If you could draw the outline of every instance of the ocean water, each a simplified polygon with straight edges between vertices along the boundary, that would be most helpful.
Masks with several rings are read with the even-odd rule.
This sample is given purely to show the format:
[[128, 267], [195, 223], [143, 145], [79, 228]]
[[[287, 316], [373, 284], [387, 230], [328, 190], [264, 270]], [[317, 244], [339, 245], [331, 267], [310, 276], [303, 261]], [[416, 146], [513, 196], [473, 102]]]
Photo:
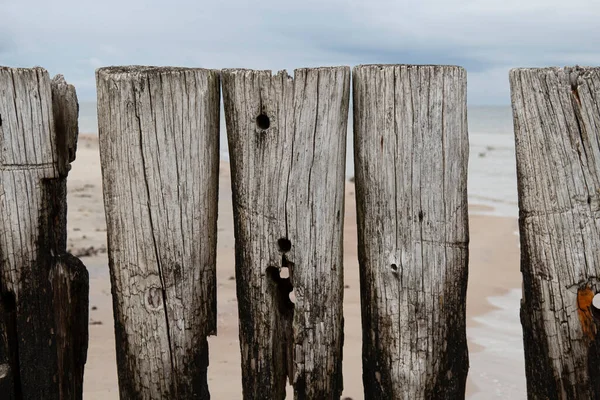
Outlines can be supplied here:
[[470, 396], [470, 400], [502, 399], [523, 400], [527, 399], [522, 331], [518, 314], [520, 305], [521, 295], [521, 289], [513, 289], [503, 296], [488, 297], [488, 301], [498, 309], [473, 319], [479, 324], [468, 329], [467, 334], [471, 341], [483, 347], [483, 351], [470, 353], [470, 378], [480, 391]]
[[515, 149], [511, 107], [469, 107], [468, 112], [469, 136], [470, 148], [468, 178], [468, 192], [469, 202], [493, 207], [494, 210], [486, 213], [517, 218], [518, 209]]

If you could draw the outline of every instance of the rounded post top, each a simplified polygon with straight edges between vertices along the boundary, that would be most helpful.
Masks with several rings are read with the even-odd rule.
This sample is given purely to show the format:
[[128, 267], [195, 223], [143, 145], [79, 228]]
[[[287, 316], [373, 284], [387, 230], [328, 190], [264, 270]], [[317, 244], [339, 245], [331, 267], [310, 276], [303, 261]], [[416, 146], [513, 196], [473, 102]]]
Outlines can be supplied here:
[[353, 68], [354, 71], [358, 70], [369, 69], [387, 69], [392, 68], [415, 69], [452, 69], [465, 70], [464, 67], [455, 65], [446, 65], [424, 64], [360, 64]]
[[[244, 68], [226, 68], [221, 70], [223, 74], [231, 75], [246, 74], [267, 74], [271, 76], [281, 76], [279, 75], [287, 76], [289, 75], [286, 69], [280, 70], [273, 74], [273, 70], [267, 69], [262, 70], [258, 69], [257, 70]], [[306, 67], [298, 68], [294, 69], [294, 76], [299, 73], [305, 73], [313, 71], [322, 72], [330, 72], [334, 71], [343, 70], [350, 71], [350, 66], [325, 66], [323, 67]]]
[[129, 66], [117, 66], [101, 67], [96, 70], [96, 75], [98, 76], [102, 75], [109, 76], [114, 79], [117, 79], [121, 77], [129, 77], [139, 75], [147, 76], [179, 73], [192, 72], [201, 72], [218, 74], [219, 70], [200, 68], [181, 67], [161, 66], [149, 66], [131, 65]]

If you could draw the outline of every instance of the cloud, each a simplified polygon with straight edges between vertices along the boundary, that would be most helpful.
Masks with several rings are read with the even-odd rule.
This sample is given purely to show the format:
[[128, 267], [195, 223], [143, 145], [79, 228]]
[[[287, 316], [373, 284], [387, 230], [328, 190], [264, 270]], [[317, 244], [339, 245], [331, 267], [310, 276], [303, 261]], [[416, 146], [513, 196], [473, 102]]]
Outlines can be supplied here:
[[83, 66], [88, 66], [92, 68], [99, 68], [106, 64], [101, 60], [95, 57], [90, 57], [79, 61]]
[[0, 63], [16, 66], [43, 65], [52, 73], [63, 73], [68, 80], [79, 83], [78, 94], [83, 99], [95, 99], [94, 69], [102, 65], [142, 64], [200, 66], [213, 68], [240, 67], [273, 70], [322, 65], [351, 65], [371, 63], [457, 64], [465, 67], [469, 73], [469, 98], [471, 103], [509, 103], [507, 71], [512, 67], [578, 64], [598, 65], [600, 60], [597, 50], [600, 46], [600, 4], [589, 0], [530, 0], [526, 2], [519, 0], [373, 0], [369, 1], [309, 0], [299, 2], [228, 0], [219, 2], [136, 0], [107, 0], [100, 3], [89, 0], [61, 0], [46, 2], [39, 0], [6, 2], [1, 0], [4, 21], [0, 30]]

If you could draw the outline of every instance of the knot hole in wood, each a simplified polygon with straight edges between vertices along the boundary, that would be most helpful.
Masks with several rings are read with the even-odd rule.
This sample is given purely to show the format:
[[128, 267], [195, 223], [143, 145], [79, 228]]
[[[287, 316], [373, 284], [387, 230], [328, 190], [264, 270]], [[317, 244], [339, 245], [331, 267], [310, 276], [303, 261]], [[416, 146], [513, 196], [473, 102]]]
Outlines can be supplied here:
[[145, 302], [146, 308], [150, 311], [157, 311], [163, 308], [163, 293], [162, 288], [156, 287], [151, 287], [146, 291]]
[[280, 311], [284, 312], [293, 310], [295, 306], [295, 298], [294, 289], [290, 277], [290, 273], [288, 267], [279, 268], [271, 266], [266, 269], [267, 274], [271, 280], [276, 285], [279, 301]]
[[596, 323], [600, 323], [600, 293], [596, 293], [593, 298], [592, 301], [590, 308], [591, 308], [592, 314], [596, 322]]
[[2, 304], [3, 311], [6, 313], [10, 313], [16, 311], [16, 299], [15, 294], [11, 291], [3, 291], [0, 295], [0, 300]]
[[270, 126], [270, 121], [269, 117], [266, 114], [262, 113], [256, 117], [256, 123], [259, 128], [263, 130], [267, 130]]
[[290, 240], [286, 238], [281, 238], [277, 241], [279, 249], [279, 250], [283, 252], [287, 252], [291, 250], [291, 247], [292, 245]]

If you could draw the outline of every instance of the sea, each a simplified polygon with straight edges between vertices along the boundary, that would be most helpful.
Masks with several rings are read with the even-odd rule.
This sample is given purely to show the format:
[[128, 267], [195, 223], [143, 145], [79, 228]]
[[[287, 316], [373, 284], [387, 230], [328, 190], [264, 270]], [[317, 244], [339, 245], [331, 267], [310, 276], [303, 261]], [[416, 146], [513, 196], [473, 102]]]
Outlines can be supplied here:
[[[468, 193], [469, 203], [487, 206], [477, 213], [517, 218], [518, 212], [515, 150], [514, 143], [512, 113], [510, 106], [468, 106], [469, 145], [470, 149], [468, 175]], [[519, 318], [521, 292], [520, 288], [514, 288], [504, 295], [487, 298], [496, 310], [476, 318], [477, 325], [468, 329], [467, 334], [470, 340], [482, 347], [482, 351], [470, 353], [470, 378], [479, 391], [470, 396], [470, 400], [499, 399], [526, 399], [526, 388], [521, 324]], [[86, 133], [97, 133], [96, 102], [81, 102], [79, 119], [80, 131]], [[351, 124], [349, 124], [347, 147], [347, 160], [346, 173], [349, 178], [353, 176], [354, 171]], [[229, 160], [225, 128], [224, 113], [221, 109], [221, 159]]]

